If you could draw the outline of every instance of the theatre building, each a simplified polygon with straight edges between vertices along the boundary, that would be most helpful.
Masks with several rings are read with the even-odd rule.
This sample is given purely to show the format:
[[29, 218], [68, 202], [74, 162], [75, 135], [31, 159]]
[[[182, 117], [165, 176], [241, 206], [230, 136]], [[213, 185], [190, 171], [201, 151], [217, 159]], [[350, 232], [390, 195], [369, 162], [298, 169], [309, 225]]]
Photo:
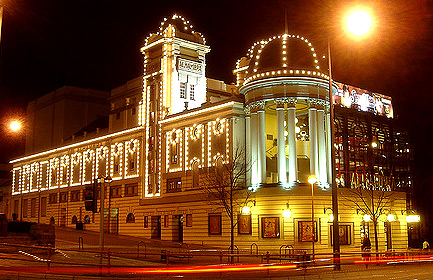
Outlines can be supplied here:
[[[210, 50], [203, 36], [184, 18], [175, 15], [161, 22], [159, 31], [148, 35], [141, 50], [144, 61], [143, 76], [130, 81], [108, 93], [74, 88], [63, 88], [32, 103], [27, 112], [32, 120], [29, 126], [27, 155], [13, 161], [13, 178], [11, 212], [17, 219], [70, 227], [81, 221], [86, 230], [99, 231], [100, 212], [85, 211], [84, 190], [98, 178], [106, 178], [97, 186], [105, 188], [105, 231], [154, 239], [227, 247], [230, 243], [230, 221], [224, 208], [205, 191], [213, 188], [207, 178], [209, 173], [221, 169], [221, 178], [230, 178], [224, 167], [233, 165], [245, 171], [236, 184], [237, 199], [234, 213], [236, 222], [235, 243], [240, 249], [248, 249], [253, 242], [262, 250], [278, 250], [282, 244], [310, 252], [314, 240], [316, 252], [331, 252], [332, 212], [330, 183], [333, 179], [338, 189], [341, 252], [359, 250], [363, 236], [368, 233], [373, 244], [374, 221], [377, 221], [378, 249], [406, 249], [413, 208], [411, 202], [412, 185], [410, 172], [411, 148], [406, 132], [399, 127], [394, 118], [391, 97], [337, 82], [332, 84], [335, 119], [330, 120], [327, 67], [325, 61], [305, 36], [285, 34], [256, 42], [238, 62], [234, 70], [234, 85], [205, 77], [206, 55]], [[312, 186], [306, 181], [311, 174], [318, 178]], [[335, 164], [331, 164], [331, 150], [335, 150]], [[330, 125], [335, 128], [335, 139], [331, 139]], [[42, 122], [45, 133], [38, 133]], [[105, 109], [109, 118], [102, 118]], [[332, 165], [335, 169], [334, 179], [331, 171]]]

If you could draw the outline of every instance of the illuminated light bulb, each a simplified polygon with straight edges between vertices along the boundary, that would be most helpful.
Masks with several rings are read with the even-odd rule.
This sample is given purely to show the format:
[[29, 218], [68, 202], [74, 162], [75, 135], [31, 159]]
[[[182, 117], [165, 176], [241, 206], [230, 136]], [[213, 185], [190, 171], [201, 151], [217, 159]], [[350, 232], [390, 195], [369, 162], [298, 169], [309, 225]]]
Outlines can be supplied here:
[[363, 220], [366, 222], [367, 222], [371, 221], [371, 216], [366, 214], [363, 216]]
[[371, 142], [373, 143], [371, 144], [373, 148], [377, 148], [378, 146], [379, 145], [375, 142]]
[[245, 206], [242, 208], [242, 214], [246, 215], [250, 214], [251, 209], [249, 208], [251, 207]]
[[317, 177], [315, 175], [311, 175], [307, 178], [309, 179], [307, 180], [309, 184], [313, 185], [314, 184], [317, 182]]
[[420, 216], [418, 215], [412, 215], [414, 214], [406, 216], [406, 222], [409, 223], [419, 222], [420, 220]]
[[295, 133], [299, 133], [301, 130], [299, 127], [295, 127]]
[[371, 15], [367, 10], [358, 8], [358, 9], [352, 11], [346, 16], [345, 21], [345, 27], [348, 32], [356, 38], [354, 39], [359, 39], [364, 36], [370, 31], [374, 24], [373, 19]]
[[14, 132], [16, 132], [20, 130], [22, 126], [20, 122], [16, 120], [12, 121], [11, 121], [9, 125], [9, 128]]
[[329, 216], [329, 221], [332, 222], [334, 221], [334, 216], [335, 215], [331, 214]]
[[395, 221], [395, 216], [393, 214], [389, 214], [387, 217], [387, 219], [390, 223], [391, 222]]
[[284, 136], [288, 136], [288, 133], [285, 129], [284, 134]]
[[286, 209], [284, 210], [283, 211], [283, 217], [288, 218], [290, 218], [292, 214], [290, 209]]

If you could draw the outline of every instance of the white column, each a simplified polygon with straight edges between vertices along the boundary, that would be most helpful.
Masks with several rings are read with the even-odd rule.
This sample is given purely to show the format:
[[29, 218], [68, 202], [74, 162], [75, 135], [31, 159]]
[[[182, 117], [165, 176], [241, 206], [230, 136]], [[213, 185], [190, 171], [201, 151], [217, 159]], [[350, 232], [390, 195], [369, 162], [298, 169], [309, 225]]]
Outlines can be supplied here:
[[251, 153], [251, 183], [252, 185], [256, 185], [260, 183], [258, 173], [258, 155], [257, 157], [258, 151], [258, 117], [257, 112], [252, 112], [251, 115], [251, 127], [250, 132], [251, 130], [250, 139], [251, 145], [250, 149]]
[[260, 183], [266, 183], [266, 139], [265, 120], [265, 116], [264, 105], [258, 112], [258, 171], [259, 175]]
[[324, 109], [320, 107], [317, 111], [317, 133], [319, 157], [319, 170], [318, 179], [319, 183], [323, 186], [327, 186], [327, 168], [326, 147], [326, 143], [325, 124]]
[[294, 184], [295, 184], [298, 178], [297, 169], [297, 161], [296, 138], [295, 124], [296, 114], [296, 109], [294, 105], [289, 107], [288, 108], [287, 120], [288, 134], [289, 157], [289, 178], [288, 182], [293, 185]]
[[285, 144], [284, 129], [285, 111], [284, 106], [284, 104], [277, 105], [277, 110], [276, 108], [277, 114], [277, 150], [278, 166], [278, 170], [279, 182], [284, 183], [288, 182], [287, 181], [286, 170], [286, 163]]
[[318, 167], [318, 155], [317, 134], [317, 109], [314, 107], [312, 107], [312, 102], [309, 102], [310, 107], [309, 110], [309, 133], [310, 155], [310, 174], [314, 174], [314, 175], [318, 176], [319, 172]]
[[245, 134], [246, 140], [245, 147], [246, 175], [246, 184], [247, 186], [251, 186], [251, 170], [252, 166], [251, 149], [251, 118], [249, 114], [249, 111], [245, 116]]

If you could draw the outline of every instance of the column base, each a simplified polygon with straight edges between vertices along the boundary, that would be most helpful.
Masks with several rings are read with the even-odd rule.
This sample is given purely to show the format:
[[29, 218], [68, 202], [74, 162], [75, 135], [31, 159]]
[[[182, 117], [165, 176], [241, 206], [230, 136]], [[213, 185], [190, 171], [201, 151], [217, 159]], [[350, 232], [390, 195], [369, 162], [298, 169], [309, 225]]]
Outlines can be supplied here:
[[293, 181], [291, 182], [279, 182], [279, 185], [283, 187], [284, 189], [288, 189], [287, 190], [292, 188], [300, 184], [299, 183], [298, 181]]
[[317, 182], [317, 184], [322, 190], [326, 190], [330, 188], [331, 187], [329, 183], [325, 182], [324, 183], [320, 182]]

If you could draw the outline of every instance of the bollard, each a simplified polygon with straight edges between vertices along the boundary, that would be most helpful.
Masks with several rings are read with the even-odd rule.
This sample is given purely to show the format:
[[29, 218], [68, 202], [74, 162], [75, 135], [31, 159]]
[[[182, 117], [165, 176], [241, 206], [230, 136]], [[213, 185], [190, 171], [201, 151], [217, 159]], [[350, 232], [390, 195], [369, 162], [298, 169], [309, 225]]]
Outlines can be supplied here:
[[170, 265], [169, 264], [169, 250], [167, 250], [166, 253], [166, 266]]
[[220, 263], [221, 264], [223, 264], [223, 260], [222, 262], [223, 256], [223, 252], [221, 251], [219, 251]]
[[266, 256], [267, 264], [269, 264], [270, 258], [270, 254], [268, 250], [266, 253]]
[[47, 264], [47, 269], [49, 272], [50, 268], [51, 256], [51, 248], [48, 248]]

